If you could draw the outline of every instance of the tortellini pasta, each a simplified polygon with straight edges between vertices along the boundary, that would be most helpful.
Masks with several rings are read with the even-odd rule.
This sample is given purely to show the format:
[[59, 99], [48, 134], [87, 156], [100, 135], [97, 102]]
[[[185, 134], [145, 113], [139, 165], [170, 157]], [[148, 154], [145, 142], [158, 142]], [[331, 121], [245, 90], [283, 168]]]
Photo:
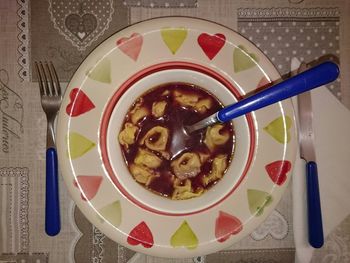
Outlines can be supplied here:
[[175, 175], [180, 179], [185, 179], [194, 177], [198, 175], [201, 170], [201, 165], [200, 158], [197, 153], [192, 153], [188, 152], [183, 154], [177, 159], [171, 162], [171, 166]]
[[142, 119], [146, 116], [150, 114], [148, 109], [147, 108], [142, 106], [143, 101], [141, 98], [135, 105], [133, 109], [130, 112], [131, 116], [131, 120], [133, 124], [136, 124]]
[[128, 110], [118, 135], [122, 156], [132, 179], [146, 189], [161, 196], [175, 200], [184, 200], [200, 196], [210, 189], [225, 173], [234, 149], [234, 128], [231, 123], [224, 123], [201, 130], [195, 133], [183, 134], [184, 126], [193, 124], [197, 121], [205, 118], [222, 108], [222, 104], [211, 94], [204, 89], [192, 84], [180, 82], [172, 82], [152, 88], [137, 98]]
[[119, 143], [127, 148], [130, 147], [128, 146], [135, 143], [136, 134], [138, 131], [138, 127], [134, 125], [131, 123], [125, 123], [124, 128], [119, 134], [118, 139], [119, 139]]
[[162, 161], [162, 160], [153, 153], [147, 150], [140, 148], [134, 160], [134, 162], [135, 164], [145, 166], [152, 169], [158, 168], [161, 165]]
[[174, 93], [174, 97], [175, 101], [179, 103], [181, 106], [194, 108], [195, 110], [201, 113], [205, 113], [208, 109], [210, 109], [212, 105], [212, 102], [210, 98], [201, 99], [198, 95], [194, 94], [181, 93], [180, 91], [175, 90]]
[[196, 94], [192, 94], [182, 93], [179, 91], [175, 90], [174, 93], [174, 97], [175, 101], [179, 103], [180, 105], [185, 106], [189, 106], [194, 107], [199, 100], [199, 98]]
[[161, 101], [157, 102], [154, 102], [152, 105], [152, 114], [157, 118], [162, 117], [164, 115], [165, 109], [167, 104], [166, 101]]
[[132, 174], [136, 181], [142, 184], [149, 185], [153, 178], [157, 176], [152, 170], [147, 167], [133, 164], [131, 164], [130, 167], [131, 174]]
[[227, 167], [227, 156], [225, 155], [217, 155], [219, 156], [215, 157], [212, 163], [212, 168], [210, 173], [202, 178], [202, 182], [205, 186], [214, 181], [218, 179], [222, 178], [223, 175]]
[[197, 111], [201, 113], [205, 113], [208, 109], [210, 109], [212, 105], [212, 101], [209, 99], [202, 99], [200, 100], [196, 103], [194, 107]]
[[204, 142], [211, 151], [216, 147], [214, 146], [222, 145], [226, 143], [229, 140], [230, 136], [229, 132], [223, 132], [221, 131], [224, 126], [221, 124], [217, 124], [215, 125], [207, 128], [207, 129]]
[[170, 91], [168, 90], [164, 90], [166, 91], [162, 91], [164, 92], [160, 95], [165, 96], [166, 96], [170, 94]]
[[186, 179], [184, 184], [182, 186], [181, 183], [182, 183], [181, 180], [177, 179], [175, 179], [174, 182], [174, 191], [172, 197], [172, 199], [177, 200], [182, 200], [191, 198], [199, 196], [203, 193], [204, 189], [202, 188], [199, 189], [195, 192], [192, 191], [191, 181], [188, 179]]
[[151, 149], [152, 150], [160, 152], [166, 150], [167, 140], [168, 142], [169, 133], [168, 129], [161, 126], [156, 126], [152, 128], [151, 128], [141, 140], [141, 145], [145, 144], [147, 148]]

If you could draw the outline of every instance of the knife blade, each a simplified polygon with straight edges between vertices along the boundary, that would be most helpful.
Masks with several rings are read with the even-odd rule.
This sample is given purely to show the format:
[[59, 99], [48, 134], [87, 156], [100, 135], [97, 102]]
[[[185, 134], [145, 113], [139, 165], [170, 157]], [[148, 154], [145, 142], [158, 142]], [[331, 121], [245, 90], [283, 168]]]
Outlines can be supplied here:
[[[320, 198], [316, 157], [314, 143], [313, 118], [311, 94], [310, 92], [305, 92], [297, 96], [299, 124], [299, 134], [300, 156], [306, 163], [306, 173], [307, 195], [308, 228], [309, 244], [315, 248], [319, 248], [323, 246], [324, 241], [322, 217]], [[307, 64], [301, 64], [298, 71], [303, 71], [307, 69]]]

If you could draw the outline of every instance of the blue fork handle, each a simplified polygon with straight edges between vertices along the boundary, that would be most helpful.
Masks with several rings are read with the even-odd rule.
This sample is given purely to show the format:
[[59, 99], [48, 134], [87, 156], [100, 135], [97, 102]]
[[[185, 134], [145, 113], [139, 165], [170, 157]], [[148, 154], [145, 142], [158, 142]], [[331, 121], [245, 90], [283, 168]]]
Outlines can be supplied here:
[[240, 101], [224, 108], [217, 113], [217, 117], [220, 122], [226, 122], [252, 111], [259, 109], [277, 102], [294, 96], [304, 92], [323, 85], [333, 81], [339, 76], [339, 68], [334, 62], [325, 62], [306, 71], [277, 84], [260, 92], [259, 92]]
[[51, 147], [47, 149], [46, 154], [46, 192], [45, 215], [45, 231], [49, 236], [53, 236], [57, 235], [60, 231], [61, 227], [60, 218], [59, 199], [58, 180], [58, 163], [56, 149]]
[[307, 193], [307, 200], [308, 220], [308, 224], [309, 244], [315, 248], [319, 248], [323, 246], [324, 240], [322, 218], [320, 199], [319, 189], [318, 178], [317, 164], [312, 161], [306, 163], [306, 171]]

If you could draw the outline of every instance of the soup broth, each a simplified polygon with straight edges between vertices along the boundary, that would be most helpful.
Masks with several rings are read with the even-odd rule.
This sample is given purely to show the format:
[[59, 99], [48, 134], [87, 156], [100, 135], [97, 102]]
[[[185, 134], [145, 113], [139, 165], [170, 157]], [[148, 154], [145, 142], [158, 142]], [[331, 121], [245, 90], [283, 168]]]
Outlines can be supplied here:
[[188, 134], [184, 133], [184, 127], [195, 123], [213, 114], [223, 107], [216, 97], [199, 87], [191, 84], [183, 83], [169, 83], [154, 88], [141, 96], [133, 103], [125, 118], [118, 138], [126, 165], [134, 179], [148, 190], [165, 197], [177, 200], [193, 198], [201, 195], [220, 180], [226, 171], [233, 155], [235, 138], [232, 123], [216, 124], [205, 129]]

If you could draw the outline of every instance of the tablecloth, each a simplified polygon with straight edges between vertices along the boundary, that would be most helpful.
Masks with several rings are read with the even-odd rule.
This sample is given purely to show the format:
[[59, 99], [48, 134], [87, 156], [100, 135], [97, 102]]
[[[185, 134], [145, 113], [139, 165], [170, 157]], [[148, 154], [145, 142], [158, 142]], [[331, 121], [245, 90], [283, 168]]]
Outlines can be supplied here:
[[[289, 72], [290, 60], [293, 56], [308, 62], [326, 58], [340, 62], [341, 72], [350, 72], [350, 18], [350, 5], [348, 1], [294, 0], [263, 1], [241, 0], [237, 1], [221, 0], [186, 0], [178, 1], [156, 0], [128, 1], [98, 0], [76, 1], [66, 0], [1, 0], [0, 5], [0, 57], [1, 119], [0, 184], [0, 262], [194, 262], [295, 262], [295, 247], [293, 233], [292, 192], [291, 185], [276, 209], [264, 223], [248, 237], [227, 250], [194, 259], [177, 260], [157, 258], [138, 254], [110, 240], [86, 220], [69, 196], [60, 176], [60, 197], [62, 230], [57, 237], [49, 237], [44, 233], [46, 117], [41, 109], [38, 86], [33, 69], [33, 62], [39, 60], [52, 60], [57, 70], [63, 89], [77, 67], [90, 51], [114, 32], [130, 24], [153, 17], [179, 15], [198, 17], [214, 21], [236, 30], [257, 45], [271, 60], [283, 76]], [[314, 252], [313, 260], [336, 254], [332, 259], [346, 258], [350, 252], [350, 219], [348, 218], [328, 234], [324, 248]], [[350, 108], [350, 74], [342, 74], [340, 79], [327, 87], [346, 107]], [[87, 20], [91, 26], [77, 29], [68, 17], [74, 16], [83, 22]]]

